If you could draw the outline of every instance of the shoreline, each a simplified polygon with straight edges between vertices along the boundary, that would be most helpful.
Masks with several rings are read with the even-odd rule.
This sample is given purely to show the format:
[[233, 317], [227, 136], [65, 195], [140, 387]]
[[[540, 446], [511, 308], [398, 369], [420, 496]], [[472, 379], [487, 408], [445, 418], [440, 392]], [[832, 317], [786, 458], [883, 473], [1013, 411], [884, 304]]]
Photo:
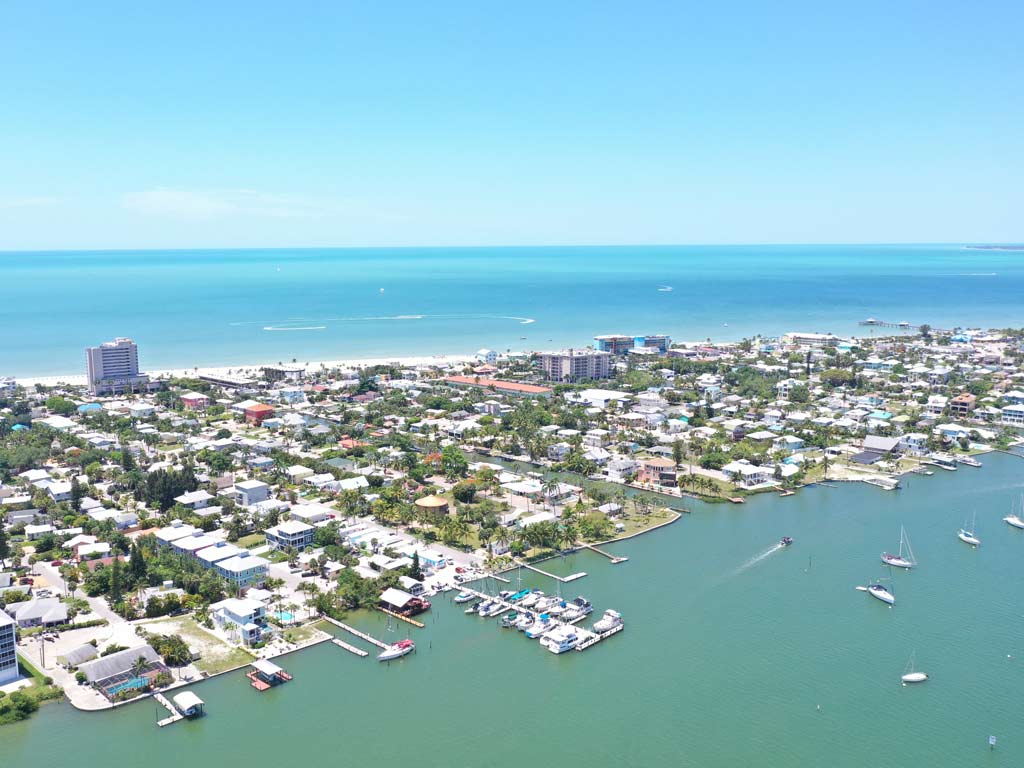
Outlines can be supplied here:
[[[355, 369], [372, 366], [396, 364], [400, 366], [442, 366], [478, 362], [475, 353], [445, 353], [445, 354], [359, 358], [349, 358], [337, 360], [308, 361], [285, 364], [303, 368], [307, 371], [339, 369]], [[279, 365], [277, 361], [219, 366], [197, 366], [186, 368], [172, 368], [144, 372], [152, 379], [195, 377], [199, 375], [253, 377], [260, 377], [262, 368]], [[34, 376], [13, 376], [20, 386], [56, 386], [60, 385], [87, 386], [86, 373]]]

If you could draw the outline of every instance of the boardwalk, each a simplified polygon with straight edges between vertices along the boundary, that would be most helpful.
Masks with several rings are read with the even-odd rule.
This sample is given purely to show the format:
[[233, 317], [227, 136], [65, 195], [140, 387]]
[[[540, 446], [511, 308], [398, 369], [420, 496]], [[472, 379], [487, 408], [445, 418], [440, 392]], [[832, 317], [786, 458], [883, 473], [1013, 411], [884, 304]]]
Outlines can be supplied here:
[[353, 646], [338, 638], [331, 638], [332, 643], [360, 657], [365, 657], [369, 655], [369, 653], [363, 649]]
[[375, 638], [368, 634], [354, 628], [344, 623], [330, 617], [324, 615], [324, 619], [335, 626], [348, 632], [353, 635], [382, 649], [388, 648], [388, 644]]
[[175, 723], [185, 718], [171, 703], [162, 693], [157, 693], [153, 696], [156, 701], [170, 712], [170, 716], [157, 721], [158, 727], [163, 727]]

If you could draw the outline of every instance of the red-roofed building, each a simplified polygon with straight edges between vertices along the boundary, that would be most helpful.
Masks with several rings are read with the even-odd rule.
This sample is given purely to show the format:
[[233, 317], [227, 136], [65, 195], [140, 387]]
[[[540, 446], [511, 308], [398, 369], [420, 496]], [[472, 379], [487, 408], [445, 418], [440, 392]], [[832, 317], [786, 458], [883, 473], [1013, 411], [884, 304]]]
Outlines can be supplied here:
[[256, 404], [245, 409], [244, 413], [246, 421], [252, 424], [261, 424], [264, 420], [274, 416], [274, 407], [264, 404]]
[[505, 381], [475, 376], [454, 375], [444, 378], [445, 382], [455, 386], [464, 386], [485, 389], [492, 389], [497, 392], [505, 394], [534, 397], [549, 397], [553, 391], [551, 388], [529, 384]]

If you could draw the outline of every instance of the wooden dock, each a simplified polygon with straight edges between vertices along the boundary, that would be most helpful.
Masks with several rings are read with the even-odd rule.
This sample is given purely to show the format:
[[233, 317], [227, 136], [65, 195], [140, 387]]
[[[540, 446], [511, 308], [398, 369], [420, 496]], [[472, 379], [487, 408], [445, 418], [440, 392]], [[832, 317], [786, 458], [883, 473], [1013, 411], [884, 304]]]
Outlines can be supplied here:
[[420, 628], [424, 628], [425, 624], [419, 621], [382, 607], [378, 607], [378, 610], [388, 615]]
[[625, 626], [623, 623], [612, 629], [600, 634], [591, 633], [592, 636], [578, 644], [576, 648], [577, 651], [583, 651], [603, 640], [624, 630]]
[[584, 543], [583, 546], [607, 558], [611, 561], [611, 564], [618, 564], [623, 562], [627, 562], [630, 558], [623, 556], [616, 556], [604, 551], [593, 545]]
[[516, 564], [540, 574], [563, 583], [567, 583], [585, 577], [587, 574], [583, 572], [572, 574], [566, 577], [561, 577], [543, 570], [535, 566], [515, 560]]
[[364, 658], [370, 654], [365, 650], [352, 645], [338, 638], [331, 638], [331, 642], [339, 647], [356, 655]]
[[158, 727], [163, 727], [174, 723], [184, 719], [184, 715], [179, 712], [164, 695], [160, 693], [156, 693], [153, 698], [161, 705], [170, 712], [169, 716], [157, 721]]
[[344, 623], [330, 617], [324, 615], [324, 619], [333, 625], [348, 632], [353, 635], [382, 649], [389, 648], [388, 644], [375, 638], [368, 634], [354, 628]]

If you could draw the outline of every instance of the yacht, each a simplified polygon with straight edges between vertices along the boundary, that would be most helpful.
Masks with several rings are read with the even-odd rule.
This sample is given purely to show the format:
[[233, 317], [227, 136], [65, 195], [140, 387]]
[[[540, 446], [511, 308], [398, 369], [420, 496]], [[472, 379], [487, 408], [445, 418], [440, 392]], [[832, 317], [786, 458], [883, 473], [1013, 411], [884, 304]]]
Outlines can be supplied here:
[[470, 601], [474, 599], [475, 595], [474, 594], [462, 591], [454, 599], [454, 603], [465, 603]]
[[380, 661], [388, 661], [402, 657], [414, 651], [415, 647], [414, 641], [410, 639], [406, 639], [392, 645], [382, 651], [376, 658]]
[[895, 604], [895, 597], [884, 585], [875, 583], [877, 584], [871, 584], [866, 587], [866, 591], [872, 596], [890, 605]]
[[560, 654], [575, 649], [580, 641], [579, 636], [573, 627], [563, 626], [551, 632], [541, 640], [541, 645], [553, 653]]
[[574, 623], [584, 618], [584, 613], [577, 606], [570, 604], [562, 614], [561, 613], [560, 619], [565, 622], [570, 623]]
[[545, 616], [541, 616], [536, 619], [532, 625], [525, 630], [526, 637], [532, 639], [537, 639], [554, 629], [557, 625], [552, 622]]
[[607, 632], [623, 624], [623, 620], [620, 614], [616, 610], [607, 609], [604, 614], [593, 626], [593, 631], [599, 634]]
[[560, 598], [553, 596], [541, 597], [534, 607], [537, 610], [543, 612], [555, 606], [560, 602]]
[[881, 556], [881, 560], [888, 565], [908, 569], [913, 568], [916, 564], [905, 529], [901, 525], [900, 544], [898, 554], [892, 554], [884, 551]]
[[525, 608], [530, 608], [534, 606], [544, 597], [544, 593], [539, 590], [534, 590], [521, 601], [520, 605]]
[[974, 547], [979, 546], [981, 542], [975, 533], [976, 521], [976, 512], [969, 529], [966, 525], [966, 520], [964, 527], [958, 530], [957, 536], [962, 541]]
[[580, 610], [583, 615], [589, 615], [593, 610], [592, 604], [582, 596], [579, 596], [570, 603], [570, 607], [574, 606]]
[[547, 612], [553, 616], [559, 616], [565, 612], [568, 606], [567, 602], [559, 601], [554, 605], [549, 608]]

